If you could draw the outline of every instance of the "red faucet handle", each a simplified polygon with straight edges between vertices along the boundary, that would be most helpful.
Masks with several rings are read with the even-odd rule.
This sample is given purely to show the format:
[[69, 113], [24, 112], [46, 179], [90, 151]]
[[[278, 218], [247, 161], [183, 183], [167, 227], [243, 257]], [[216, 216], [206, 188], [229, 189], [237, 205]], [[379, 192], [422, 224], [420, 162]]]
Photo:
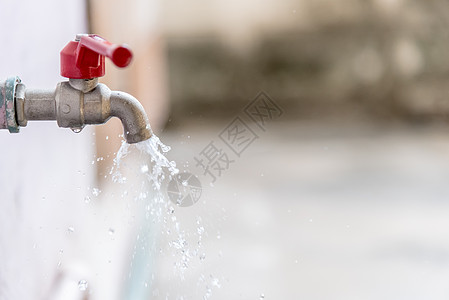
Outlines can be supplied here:
[[128, 66], [132, 59], [132, 53], [128, 46], [113, 44], [97, 35], [78, 35], [76, 41], [70, 41], [63, 49], [60, 53], [61, 65], [61, 75], [64, 77], [78, 79], [87, 79], [104, 76], [105, 72], [105, 56], [111, 59], [115, 65], [122, 68]]
[[[124, 44], [121, 45], [113, 44], [97, 35], [85, 35], [81, 36], [79, 44], [84, 47], [103, 56], [110, 58], [116, 66], [123, 68], [129, 65], [132, 59], [132, 53], [128, 46]], [[82, 64], [82, 59], [79, 55], [77, 63]]]

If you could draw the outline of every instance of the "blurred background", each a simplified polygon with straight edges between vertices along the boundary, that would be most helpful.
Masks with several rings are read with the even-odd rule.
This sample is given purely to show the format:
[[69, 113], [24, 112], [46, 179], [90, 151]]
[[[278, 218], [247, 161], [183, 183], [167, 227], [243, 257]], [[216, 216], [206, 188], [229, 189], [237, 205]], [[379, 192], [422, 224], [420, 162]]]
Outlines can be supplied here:
[[[146, 108], [154, 132], [171, 148], [166, 157], [176, 162], [180, 171], [195, 175], [202, 187], [201, 195], [192, 206], [179, 207], [169, 201], [166, 185], [162, 188], [165, 198], [162, 217], [149, 216], [141, 192], [154, 193], [139, 171], [149, 160], [135, 151], [127, 157], [123, 172], [129, 174], [127, 184], [113, 183], [109, 174], [122, 140], [122, 127], [118, 119], [86, 129], [80, 135], [58, 128], [55, 123], [32, 123], [17, 136], [2, 132], [1, 169], [0, 234], [0, 299], [380, 299], [448, 299], [449, 288], [445, 280], [449, 274], [449, 189], [447, 183], [449, 172], [448, 86], [449, 74], [449, 2], [442, 0], [288, 0], [206, 1], [108, 0], [58, 1], [2, 0], [0, 14], [6, 37], [0, 76], [18, 75], [30, 87], [53, 88], [59, 80], [59, 51], [77, 32], [93, 32], [117, 43], [127, 43], [135, 53], [131, 67], [119, 70], [108, 61], [102, 82], [114, 90], [126, 91], [139, 99]], [[213, 163], [204, 167], [212, 152], [217, 154]]]

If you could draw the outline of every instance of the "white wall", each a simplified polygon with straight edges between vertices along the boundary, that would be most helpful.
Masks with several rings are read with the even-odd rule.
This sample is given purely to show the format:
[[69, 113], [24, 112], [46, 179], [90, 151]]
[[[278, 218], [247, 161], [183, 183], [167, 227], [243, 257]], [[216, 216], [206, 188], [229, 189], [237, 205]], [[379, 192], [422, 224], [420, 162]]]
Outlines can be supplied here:
[[[22, 129], [20, 134], [10, 134], [5, 130], [0, 131], [0, 299], [42, 299], [47, 298], [57, 275], [76, 256], [77, 232], [83, 225], [84, 198], [92, 184], [93, 176], [93, 169], [91, 162], [93, 158], [93, 145], [92, 132], [89, 128], [77, 135], [66, 129], [57, 128], [56, 122], [29, 122], [27, 127]], [[84, 1], [68, 0], [63, 1], [53, 0], [1, 0], [0, 7], [1, 44], [0, 49], [0, 81], [10, 76], [18, 75], [28, 87], [47, 88], [54, 88], [59, 81], [64, 80], [59, 75], [59, 52], [68, 41], [77, 33], [86, 31], [86, 22]], [[67, 230], [72, 226], [76, 230], [72, 233]]]

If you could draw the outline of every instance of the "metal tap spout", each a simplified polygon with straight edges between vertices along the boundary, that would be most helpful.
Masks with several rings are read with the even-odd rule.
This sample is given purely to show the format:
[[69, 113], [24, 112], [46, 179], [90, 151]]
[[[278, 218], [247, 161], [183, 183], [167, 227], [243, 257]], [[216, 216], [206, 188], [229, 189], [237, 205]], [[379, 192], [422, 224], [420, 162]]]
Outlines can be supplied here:
[[110, 105], [111, 115], [119, 118], [123, 124], [125, 137], [126, 141], [131, 144], [146, 140], [150, 138], [152, 134], [148, 118], [142, 105], [138, 100], [129, 94], [117, 91], [112, 91], [110, 95]]

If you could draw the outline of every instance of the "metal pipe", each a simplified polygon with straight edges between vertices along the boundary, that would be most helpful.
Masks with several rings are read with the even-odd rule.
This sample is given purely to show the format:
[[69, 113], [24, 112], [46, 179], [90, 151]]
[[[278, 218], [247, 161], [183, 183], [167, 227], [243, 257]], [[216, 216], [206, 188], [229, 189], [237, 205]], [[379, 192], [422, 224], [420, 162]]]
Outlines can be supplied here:
[[25, 92], [24, 111], [24, 115], [27, 120], [56, 120], [55, 90], [46, 90], [26, 89]]

